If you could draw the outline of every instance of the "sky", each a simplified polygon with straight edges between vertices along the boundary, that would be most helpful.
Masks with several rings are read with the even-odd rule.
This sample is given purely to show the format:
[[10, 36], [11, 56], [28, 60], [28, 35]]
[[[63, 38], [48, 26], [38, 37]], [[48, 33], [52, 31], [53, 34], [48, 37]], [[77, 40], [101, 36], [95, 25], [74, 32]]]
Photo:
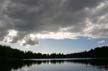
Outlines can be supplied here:
[[4, 45], [8, 45], [12, 47], [12, 48], [16, 48], [22, 50], [30, 50], [34, 52], [49, 53], [71, 53], [88, 50], [92, 48], [94, 48], [98, 46], [107, 45], [108, 41], [108, 0], [0, 0], [0, 44]]

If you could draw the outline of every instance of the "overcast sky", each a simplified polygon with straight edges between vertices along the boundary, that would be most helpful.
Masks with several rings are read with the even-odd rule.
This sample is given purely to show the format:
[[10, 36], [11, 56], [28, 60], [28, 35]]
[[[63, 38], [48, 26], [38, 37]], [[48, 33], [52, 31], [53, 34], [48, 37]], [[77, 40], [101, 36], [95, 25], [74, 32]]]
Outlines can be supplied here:
[[74, 52], [89, 49], [87, 48], [95, 47], [99, 45], [106, 45], [108, 42], [108, 0], [0, 0], [0, 38], [1, 44], [8, 44], [15, 48], [17, 48], [25, 50], [29, 49], [37, 52], [47, 52], [45, 53], [54, 52], [72, 52], [70, 51]]

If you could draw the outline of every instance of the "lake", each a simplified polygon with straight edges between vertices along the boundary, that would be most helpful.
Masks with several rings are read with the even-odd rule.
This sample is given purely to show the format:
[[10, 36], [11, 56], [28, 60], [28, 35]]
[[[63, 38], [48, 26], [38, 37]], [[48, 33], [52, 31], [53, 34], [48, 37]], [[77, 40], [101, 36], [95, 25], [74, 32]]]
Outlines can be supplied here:
[[0, 71], [108, 71], [108, 59], [91, 59], [87, 58], [89, 59], [81, 58], [83, 59], [78, 58], [75, 58], [71, 59], [37, 59], [23, 60], [24, 61], [20, 60], [12, 60], [6, 61], [4, 60], [0, 61]]

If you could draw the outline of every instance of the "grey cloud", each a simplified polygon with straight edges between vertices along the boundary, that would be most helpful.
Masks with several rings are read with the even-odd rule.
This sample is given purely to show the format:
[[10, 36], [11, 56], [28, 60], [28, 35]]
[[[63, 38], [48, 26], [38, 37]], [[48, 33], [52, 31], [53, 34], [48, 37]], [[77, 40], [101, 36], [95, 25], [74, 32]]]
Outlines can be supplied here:
[[[18, 32], [17, 36], [12, 39], [15, 39], [11, 42], [18, 42], [16, 41], [24, 39], [25, 36], [34, 33], [40, 33], [44, 31], [49, 32], [59, 32], [61, 28], [66, 28], [71, 26], [72, 28], [69, 29], [64, 32], [77, 33], [83, 33], [83, 31], [86, 27], [86, 24], [89, 24], [85, 22], [88, 17], [93, 23], [98, 22], [93, 20], [96, 19], [98, 19], [98, 16], [102, 15], [108, 12], [105, 12], [107, 7], [106, 6], [103, 10], [96, 13], [92, 13], [91, 11], [97, 7], [101, 2], [106, 1], [104, 0], [0, 0], [0, 28], [2, 31], [0, 30], [0, 37], [5, 37], [8, 33], [6, 34], [7, 31], [13, 29], [17, 31], [19, 31]], [[35, 44], [35, 42], [37, 43], [37, 39], [34, 43], [31, 39], [29, 39], [25, 41], [27, 42], [25, 43]], [[101, 29], [102, 31], [102, 32], [107, 29]], [[85, 10], [87, 7], [89, 10], [90, 11]], [[84, 35], [80, 35], [78, 36], [82, 36]], [[98, 28], [97, 31], [99, 31]], [[93, 34], [92, 32], [91, 34]]]

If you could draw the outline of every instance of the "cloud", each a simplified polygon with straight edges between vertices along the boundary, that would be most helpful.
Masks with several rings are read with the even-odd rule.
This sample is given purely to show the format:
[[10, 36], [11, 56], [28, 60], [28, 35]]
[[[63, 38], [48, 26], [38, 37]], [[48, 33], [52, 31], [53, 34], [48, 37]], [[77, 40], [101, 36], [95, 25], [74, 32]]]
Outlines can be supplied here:
[[[19, 44], [24, 45], [28, 44], [33, 45], [38, 44], [39, 39], [75, 39], [81, 36], [93, 38], [100, 38], [107, 37], [108, 35], [108, 20], [107, 22], [108, 16], [108, 1], [106, 0], [0, 0], [0, 40], [3, 41], [13, 43], [21, 43]], [[10, 34], [11, 32], [11, 36]]]
[[98, 44], [103, 44], [107, 41], [104, 40], [100, 40], [102, 41], [98, 41]]
[[101, 40], [97, 42], [98, 46], [104, 46], [108, 45], [106, 40]]

